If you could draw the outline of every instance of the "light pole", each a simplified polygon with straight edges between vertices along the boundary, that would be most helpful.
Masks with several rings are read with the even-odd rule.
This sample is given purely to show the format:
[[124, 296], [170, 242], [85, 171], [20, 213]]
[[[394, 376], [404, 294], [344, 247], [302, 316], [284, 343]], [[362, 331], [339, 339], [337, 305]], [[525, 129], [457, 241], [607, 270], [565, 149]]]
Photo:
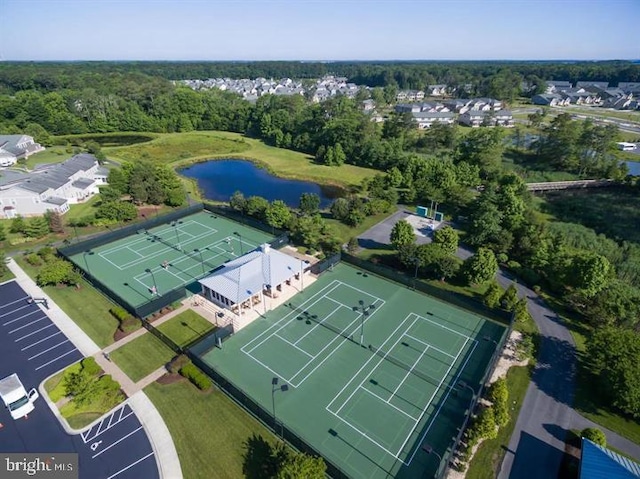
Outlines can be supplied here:
[[204, 275], [205, 271], [205, 267], [202, 252], [199, 248], [195, 248], [193, 251], [197, 253], [199, 253], [201, 259], [201, 263], [203, 272]]
[[363, 299], [358, 301], [358, 306], [353, 306], [353, 310], [360, 313], [360, 345], [364, 348], [364, 321], [366, 317], [371, 313], [368, 312], [376, 307], [372, 304], [366, 307], [365, 308]]
[[420, 264], [420, 260], [418, 257], [414, 257], [413, 260], [415, 264], [415, 268], [413, 282], [413, 288], [415, 291], [417, 282], [418, 269]]
[[433, 447], [428, 444], [422, 444], [421, 449], [429, 455], [433, 454], [434, 455], [439, 459], [439, 465], [435, 475], [433, 476], [435, 477], [440, 468], [440, 464], [441, 464], [443, 459], [441, 455], [434, 450]]
[[485, 341], [494, 343], [495, 346], [498, 347], [498, 342], [493, 339], [490, 337], [485, 335], [482, 339]]
[[[276, 391], [284, 392], [288, 391], [288, 384], [283, 384], [278, 386], [279, 381], [279, 377], [273, 377], [271, 381], [272, 389], [272, 403], [274, 423], [274, 431], [277, 435], [277, 423], [276, 414], [275, 399], [275, 395]], [[281, 429], [281, 438], [283, 434]]]
[[178, 230], [178, 224], [180, 224], [183, 222], [179, 221], [174, 221], [172, 224], [173, 227], [174, 225], [174, 229], [176, 237], [177, 245], [178, 249], [182, 248], [181, 247], [180, 244], [180, 240]]
[[155, 276], [152, 270], [148, 268], [144, 271], [151, 275], [153, 282], [153, 288], [152, 293], [158, 295], [160, 295], [159, 294], [156, 281]]
[[471, 391], [472, 395], [472, 398], [475, 399], [476, 395], [476, 391], [468, 384], [464, 381], [460, 380], [459, 382], [458, 380], [457, 386], [462, 387], [460, 388], [465, 388]]
[[80, 241], [79, 240], [77, 226], [74, 224], [73, 226], [75, 234], [76, 243]]
[[88, 263], [87, 257], [85, 256], [89, 255], [90, 256], [95, 254], [93, 251], [89, 250], [83, 252], [83, 255], [87, 272], [90, 276], [91, 274], [90, 269]]
[[243, 254], [243, 248], [242, 237], [240, 233], [236, 231], [233, 234], [239, 237], [240, 245], [240, 251], [241, 257]]

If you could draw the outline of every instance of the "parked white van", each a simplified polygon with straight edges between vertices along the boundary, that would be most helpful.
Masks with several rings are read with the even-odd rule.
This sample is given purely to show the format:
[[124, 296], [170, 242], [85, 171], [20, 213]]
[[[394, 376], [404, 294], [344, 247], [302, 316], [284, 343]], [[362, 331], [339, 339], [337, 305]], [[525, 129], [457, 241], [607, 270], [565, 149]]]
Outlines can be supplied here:
[[24, 417], [35, 409], [34, 402], [39, 396], [37, 389], [31, 389], [28, 393], [22, 384], [17, 374], [15, 373], [0, 380], [0, 397], [10, 412], [13, 419], [18, 419]]

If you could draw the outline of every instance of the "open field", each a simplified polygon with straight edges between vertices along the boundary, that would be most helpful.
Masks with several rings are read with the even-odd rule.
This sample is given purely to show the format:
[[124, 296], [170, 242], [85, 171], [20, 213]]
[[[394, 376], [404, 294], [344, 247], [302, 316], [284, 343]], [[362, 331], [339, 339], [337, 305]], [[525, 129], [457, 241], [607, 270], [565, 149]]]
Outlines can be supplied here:
[[227, 340], [222, 349], [210, 349], [208, 345], [195, 345], [192, 349], [202, 360], [269, 412], [278, 403], [277, 419], [352, 478], [388, 477], [409, 478], [435, 473], [440, 466], [437, 460], [421, 451], [420, 446], [426, 442], [442, 455], [446, 454], [469, 405], [470, 393], [461, 389], [462, 381], [476, 391], [496, 348], [491, 340], [500, 341], [506, 328], [481, 317], [344, 264], [338, 264], [286, 304], [280, 306]]
[[45, 151], [40, 152], [30, 156], [25, 162], [26, 167], [31, 170], [37, 165], [55, 163], [59, 163], [68, 159], [74, 155], [67, 152], [65, 146], [52, 146], [50, 147], [46, 147]]
[[298, 152], [269, 146], [260, 141], [236, 133], [216, 131], [212, 132], [201, 131], [185, 133], [161, 134], [151, 142], [129, 146], [103, 149], [106, 155], [118, 161], [134, 161], [144, 159], [177, 167], [186, 165], [192, 162], [218, 158], [240, 158], [252, 160], [269, 169], [273, 174], [286, 178], [315, 181], [324, 184], [332, 184], [340, 186], [356, 186], [365, 178], [373, 176], [377, 171], [350, 165], [343, 165], [339, 167], [332, 167], [316, 164], [311, 156]]
[[157, 329], [170, 338], [173, 342], [182, 347], [186, 345], [198, 337], [212, 330], [215, 326], [194, 311], [189, 309], [180, 314], [168, 321], [160, 325]]
[[275, 437], [261, 424], [216, 388], [206, 393], [200, 392], [185, 379], [172, 384], [164, 385], [153, 383], [144, 390], [160, 413], [169, 430], [181, 461], [182, 471], [185, 479], [234, 479], [245, 477], [257, 479], [258, 476], [245, 475], [245, 456], [249, 445], [256, 447], [263, 441], [271, 444], [275, 444]]

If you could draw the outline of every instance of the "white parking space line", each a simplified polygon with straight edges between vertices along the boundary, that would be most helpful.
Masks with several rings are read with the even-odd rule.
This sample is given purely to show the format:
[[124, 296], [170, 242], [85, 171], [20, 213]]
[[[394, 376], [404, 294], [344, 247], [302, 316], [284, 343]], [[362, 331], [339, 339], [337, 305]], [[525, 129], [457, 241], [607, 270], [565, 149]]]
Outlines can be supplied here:
[[37, 313], [41, 313], [40, 309], [39, 308], [34, 310], [19, 317], [4, 323], [3, 322], [3, 326], [6, 326], [17, 321], [19, 321], [24, 318], [33, 314]]
[[71, 350], [39, 366], [35, 368], [36, 371], [41, 369], [66, 356], [75, 352], [80, 352], [75, 348]]
[[132, 463], [128, 466], [124, 468], [112, 475], [107, 478], [107, 479], [111, 479], [117, 476], [123, 472], [127, 470], [153, 455], [153, 451], [147, 455]]
[[70, 340], [66, 339], [60, 343], [56, 344], [56, 345], [49, 348], [40, 352], [33, 356], [27, 359], [29, 360], [29, 361], [38, 357], [64, 344], [70, 342], [68, 341]]
[[[82, 439], [86, 443], [93, 440], [106, 431], [112, 427], [116, 426], [116, 425], [124, 420], [128, 417], [135, 413], [131, 411], [123, 417], [122, 415], [125, 411], [125, 407], [122, 407], [120, 411], [120, 415], [117, 421], [108, 427], [101, 431], [102, 423], [107, 419], [105, 418], [99, 423], [98, 427], [93, 435], [89, 434], [92, 432], [93, 428], [90, 429], [81, 435]], [[112, 415], [113, 416], [119, 412], [115, 411]]]
[[36, 323], [45, 319], [50, 319], [46, 316], [44, 316], [40, 318], [25, 325], [19, 327], [13, 330], [9, 331], [8, 335], [9, 334], [13, 334], [15, 332], [28, 327]]
[[18, 302], [24, 301], [28, 299], [31, 296], [26, 296], [21, 298], [2, 305], [0, 305], [0, 309], [1, 308], [7, 307]]
[[57, 335], [61, 334], [61, 330], [57, 332], [52, 334], [44, 338], [21, 349], [21, 351], [24, 351], [33, 347]]
[[127, 434], [103, 449], [99, 452], [92, 456], [92, 459], [94, 459], [103, 453], [107, 451], [118, 444], [137, 432], [143, 429], [143, 426], [141, 426]]
[[15, 340], [16, 343], [23, 340], [48, 328], [55, 326], [54, 323], [50, 323], [50, 324], [39, 329], [33, 332], [27, 334]]
[[12, 310], [7, 313], [0, 315], [0, 319], [1, 318], [8, 315], [25, 308], [27, 308], [31, 306], [30, 304], [27, 304], [23, 306]]

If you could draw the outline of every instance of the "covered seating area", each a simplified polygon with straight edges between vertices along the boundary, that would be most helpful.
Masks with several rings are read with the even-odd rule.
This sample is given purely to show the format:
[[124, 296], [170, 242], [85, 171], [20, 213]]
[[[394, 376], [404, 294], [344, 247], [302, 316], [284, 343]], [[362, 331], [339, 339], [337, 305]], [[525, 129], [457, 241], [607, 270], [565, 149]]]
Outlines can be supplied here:
[[304, 269], [306, 265], [303, 261], [271, 248], [269, 244], [263, 244], [255, 250], [224, 264], [221, 268], [199, 281], [202, 288], [202, 296], [220, 307], [227, 309], [239, 318], [247, 312], [258, 308], [265, 312], [269, 309], [267, 303], [267, 298], [277, 298], [286, 287], [294, 287], [300, 292], [304, 287]]

